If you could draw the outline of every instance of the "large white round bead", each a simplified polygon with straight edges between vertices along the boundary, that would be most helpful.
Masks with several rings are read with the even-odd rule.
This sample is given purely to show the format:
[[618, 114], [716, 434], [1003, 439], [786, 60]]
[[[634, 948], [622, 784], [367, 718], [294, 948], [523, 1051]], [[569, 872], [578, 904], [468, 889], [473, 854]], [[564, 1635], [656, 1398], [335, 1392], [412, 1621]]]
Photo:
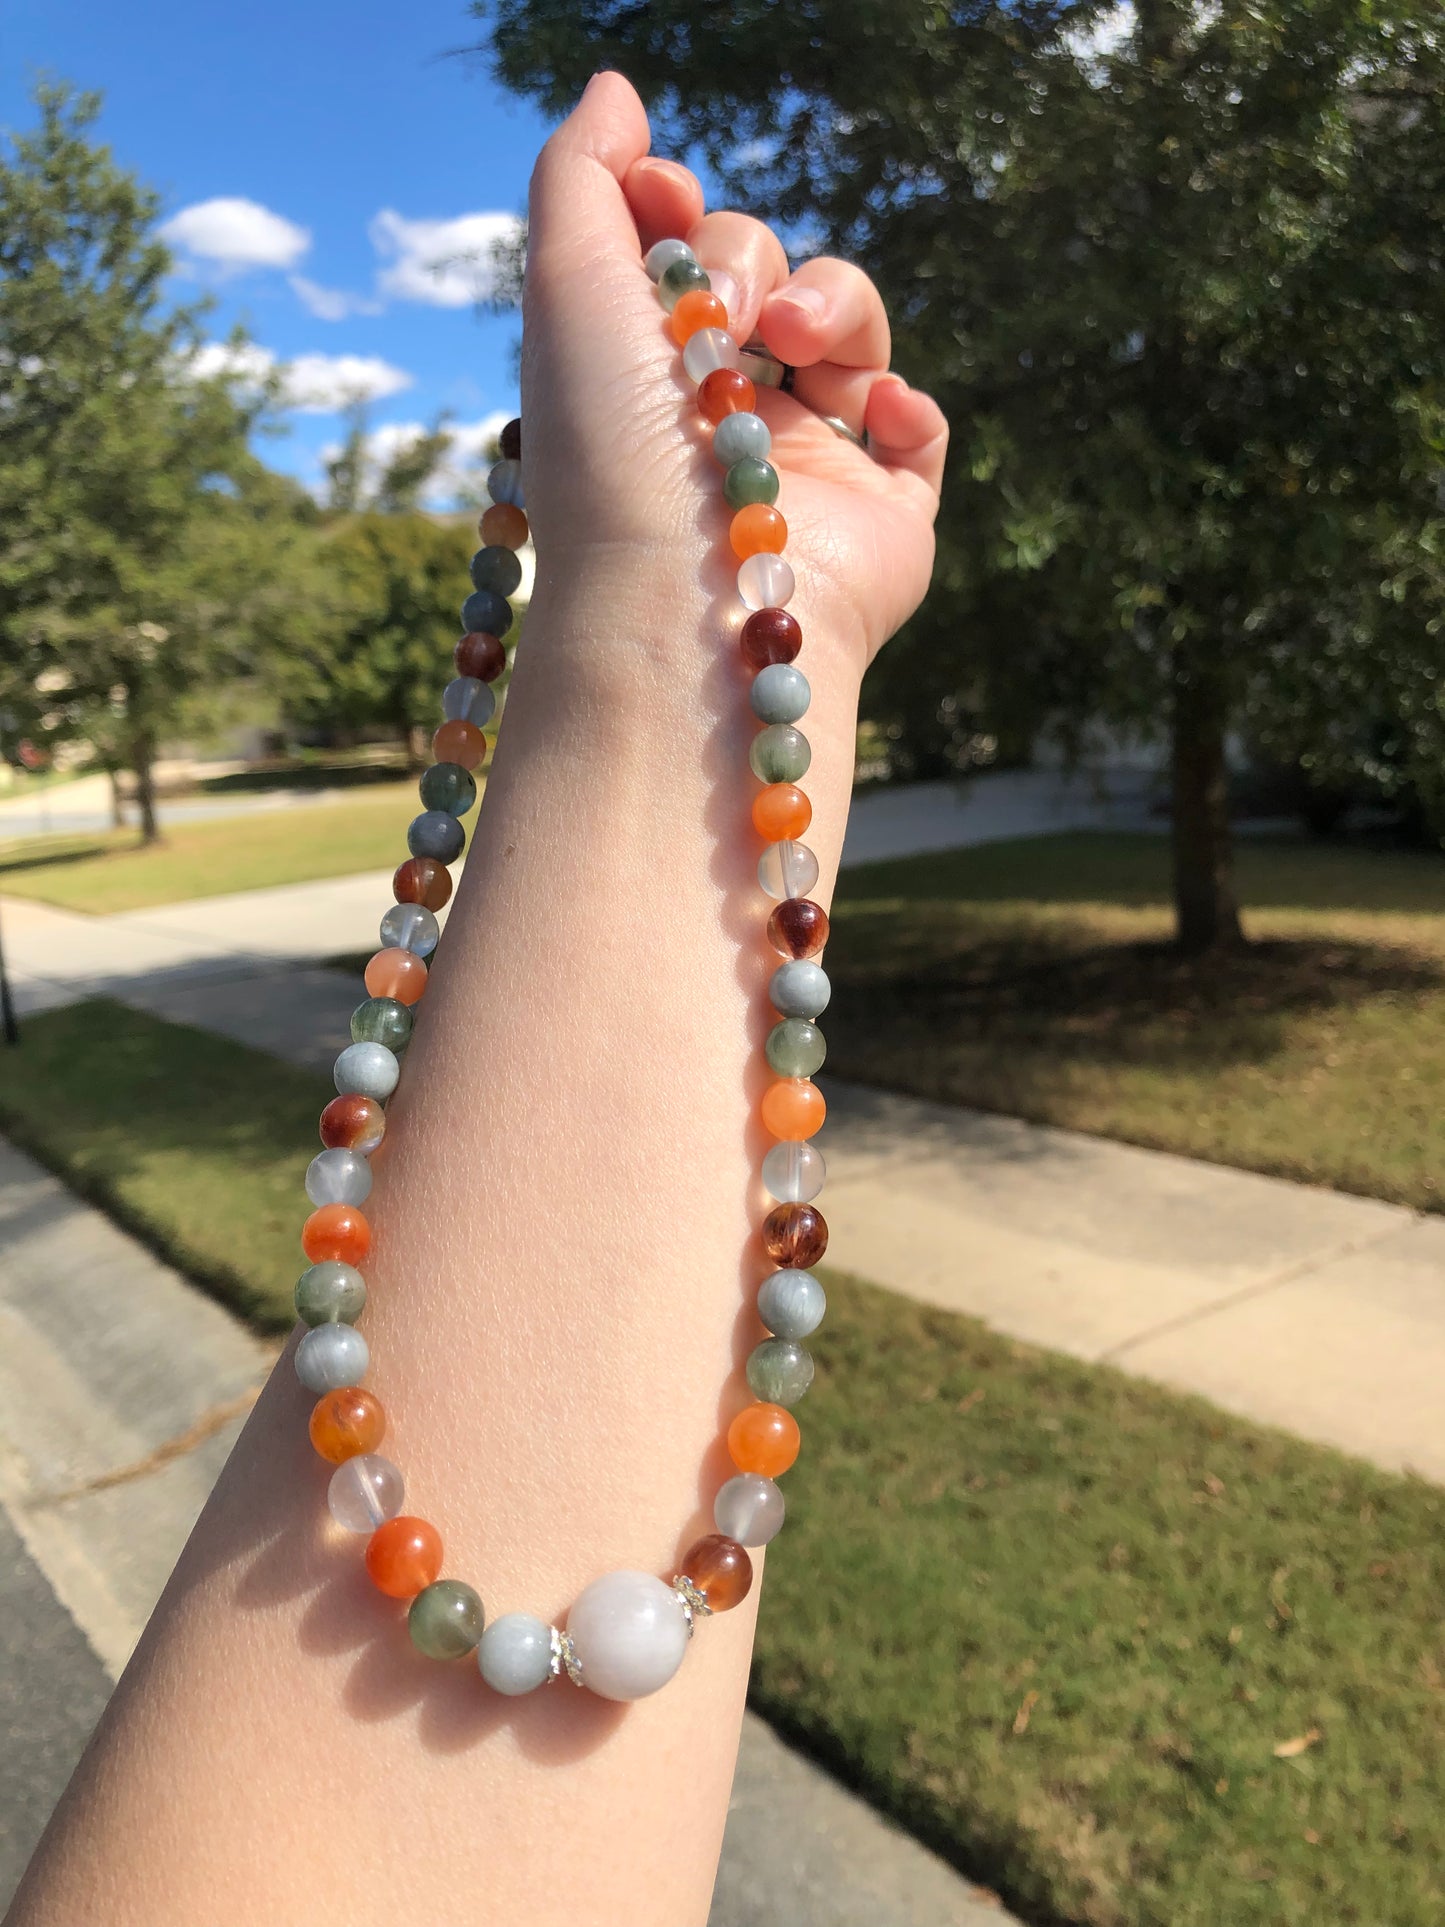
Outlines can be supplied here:
[[687, 1648], [689, 1632], [682, 1604], [674, 1590], [655, 1574], [625, 1570], [602, 1575], [581, 1593], [568, 1615], [567, 1627], [582, 1674], [582, 1683], [599, 1696], [617, 1701], [632, 1701], [662, 1688], [678, 1670]]

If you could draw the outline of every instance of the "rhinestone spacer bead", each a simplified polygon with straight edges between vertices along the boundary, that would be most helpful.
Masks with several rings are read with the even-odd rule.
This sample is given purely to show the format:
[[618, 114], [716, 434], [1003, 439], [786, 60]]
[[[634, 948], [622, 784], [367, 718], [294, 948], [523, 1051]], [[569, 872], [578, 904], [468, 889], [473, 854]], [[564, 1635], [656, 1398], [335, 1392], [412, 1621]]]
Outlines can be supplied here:
[[711, 1616], [712, 1609], [703, 1593], [686, 1574], [679, 1574], [670, 1582], [679, 1599], [688, 1628], [689, 1639], [695, 1630], [694, 1618]]
[[553, 1625], [550, 1629], [550, 1657], [549, 1670], [552, 1678], [559, 1678], [564, 1671], [573, 1684], [580, 1687], [584, 1684], [581, 1664], [577, 1657], [571, 1635]]

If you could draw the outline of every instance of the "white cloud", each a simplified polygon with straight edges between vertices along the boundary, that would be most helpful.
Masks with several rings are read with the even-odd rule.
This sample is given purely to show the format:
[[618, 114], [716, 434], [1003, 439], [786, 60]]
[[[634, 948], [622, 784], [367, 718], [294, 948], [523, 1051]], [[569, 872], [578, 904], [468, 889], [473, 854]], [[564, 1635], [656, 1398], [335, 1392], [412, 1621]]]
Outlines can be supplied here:
[[161, 238], [197, 259], [213, 263], [228, 273], [257, 267], [290, 268], [310, 250], [311, 233], [254, 201], [238, 197], [219, 197], [183, 208], [160, 228]]
[[281, 376], [281, 404], [302, 413], [335, 413], [357, 401], [374, 401], [394, 395], [414, 385], [412, 375], [378, 357], [339, 354], [309, 353], [282, 363], [271, 351], [250, 343], [241, 346], [211, 342], [201, 347], [192, 364], [202, 379], [228, 372], [244, 383], [259, 385], [275, 369]]
[[308, 312], [318, 319], [336, 323], [354, 314], [375, 315], [382, 312], [383, 303], [345, 291], [327, 288], [298, 274], [288, 277], [291, 288]]
[[[422, 492], [422, 502], [429, 508], [441, 509], [451, 506], [465, 490], [472, 489], [483, 479], [499, 431], [512, 417], [511, 411], [499, 410], [471, 422], [447, 422], [444, 426], [452, 441], [447, 454], [431, 474]], [[420, 421], [382, 424], [366, 436], [367, 481], [374, 483], [382, 470], [394, 457], [430, 430]], [[331, 444], [320, 451], [323, 464], [339, 453], [339, 444]]]
[[368, 229], [372, 243], [385, 263], [377, 281], [382, 292], [401, 299], [458, 309], [488, 298], [495, 289], [495, 251], [512, 243], [520, 232], [520, 223], [514, 215], [492, 212], [469, 213], [449, 220], [409, 220], [390, 208], [380, 211]]

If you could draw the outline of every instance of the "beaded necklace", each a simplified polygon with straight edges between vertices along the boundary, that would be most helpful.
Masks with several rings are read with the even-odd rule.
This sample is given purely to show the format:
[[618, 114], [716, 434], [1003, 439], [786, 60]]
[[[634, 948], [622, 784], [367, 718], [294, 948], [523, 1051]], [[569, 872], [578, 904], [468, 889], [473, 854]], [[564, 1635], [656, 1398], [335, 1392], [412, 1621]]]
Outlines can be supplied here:
[[766, 938], [783, 960], [769, 981], [776, 1021], [764, 1046], [774, 1078], [761, 1099], [761, 1121], [775, 1141], [761, 1163], [762, 1183], [775, 1202], [762, 1224], [762, 1246], [775, 1267], [758, 1288], [757, 1309], [770, 1334], [746, 1360], [752, 1400], [729, 1424], [726, 1445], [736, 1470], [715, 1495], [715, 1532], [696, 1541], [671, 1579], [625, 1569], [592, 1580], [558, 1627], [521, 1610], [488, 1620], [476, 1589], [443, 1573], [443, 1542], [434, 1524], [404, 1512], [403, 1473], [377, 1450], [388, 1428], [382, 1404], [364, 1384], [371, 1355], [357, 1324], [367, 1298], [359, 1265], [369, 1250], [370, 1159], [386, 1133], [385, 1102], [395, 1090], [452, 884], [447, 866], [460, 857], [495, 698], [529, 526], [524, 507], [521, 422], [504, 428], [466, 601], [430, 767], [420, 780], [423, 812], [414, 819], [380, 932], [382, 947], [365, 966], [366, 999], [351, 1016], [352, 1042], [335, 1061], [336, 1096], [320, 1116], [323, 1150], [307, 1168], [306, 1191], [315, 1208], [301, 1231], [309, 1266], [296, 1285], [296, 1311], [307, 1328], [294, 1353], [300, 1382], [318, 1397], [308, 1424], [315, 1451], [333, 1466], [327, 1504], [338, 1527], [365, 1538], [365, 1568], [381, 1594], [408, 1604], [409, 1635], [422, 1653], [447, 1661], [475, 1653], [482, 1678], [500, 1694], [521, 1695], [563, 1675], [606, 1699], [629, 1701], [658, 1690], [678, 1671], [697, 1620], [739, 1604], [753, 1583], [748, 1548], [766, 1545], [782, 1527], [786, 1505], [775, 1479], [795, 1462], [801, 1438], [791, 1410], [813, 1381], [813, 1361], [801, 1342], [821, 1323], [825, 1292], [809, 1268], [827, 1249], [827, 1225], [813, 1203], [824, 1182], [824, 1159], [810, 1141], [824, 1119], [825, 1101], [811, 1079], [826, 1051], [815, 1021], [829, 1001], [829, 982], [817, 959], [828, 937], [828, 915], [809, 897], [819, 866], [804, 842], [812, 805], [798, 786], [812, 754], [796, 724], [809, 706], [810, 686], [795, 665], [802, 629], [786, 607], [794, 591], [771, 443], [722, 300], [686, 243], [664, 239], [644, 259], [723, 469], [739, 595], [748, 612], [739, 636], [754, 715], [763, 726], [750, 747], [761, 888], [774, 902]]

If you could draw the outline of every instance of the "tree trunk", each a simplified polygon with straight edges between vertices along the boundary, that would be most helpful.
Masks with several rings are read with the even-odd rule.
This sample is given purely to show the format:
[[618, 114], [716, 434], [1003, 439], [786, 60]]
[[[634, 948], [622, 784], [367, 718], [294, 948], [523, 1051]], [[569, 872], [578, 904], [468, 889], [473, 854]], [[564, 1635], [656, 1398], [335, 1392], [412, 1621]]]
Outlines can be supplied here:
[[161, 838], [156, 813], [153, 765], [155, 750], [154, 740], [149, 731], [140, 731], [132, 738], [130, 765], [136, 784], [136, 800], [144, 845], [153, 844]]
[[1234, 879], [1233, 844], [1229, 817], [1225, 744], [1229, 708], [1220, 682], [1209, 669], [1190, 664], [1176, 669], [1172, 731], [1172, 855], [1177, 944], [1188, 955], [1237, 946], [1243, 942]]
[[112, 828], [119, 830], [125, 826], [125, 817], [119, 779], [119, 770], [112, 765], [107, 767], [107, 775], [109, 780]]

